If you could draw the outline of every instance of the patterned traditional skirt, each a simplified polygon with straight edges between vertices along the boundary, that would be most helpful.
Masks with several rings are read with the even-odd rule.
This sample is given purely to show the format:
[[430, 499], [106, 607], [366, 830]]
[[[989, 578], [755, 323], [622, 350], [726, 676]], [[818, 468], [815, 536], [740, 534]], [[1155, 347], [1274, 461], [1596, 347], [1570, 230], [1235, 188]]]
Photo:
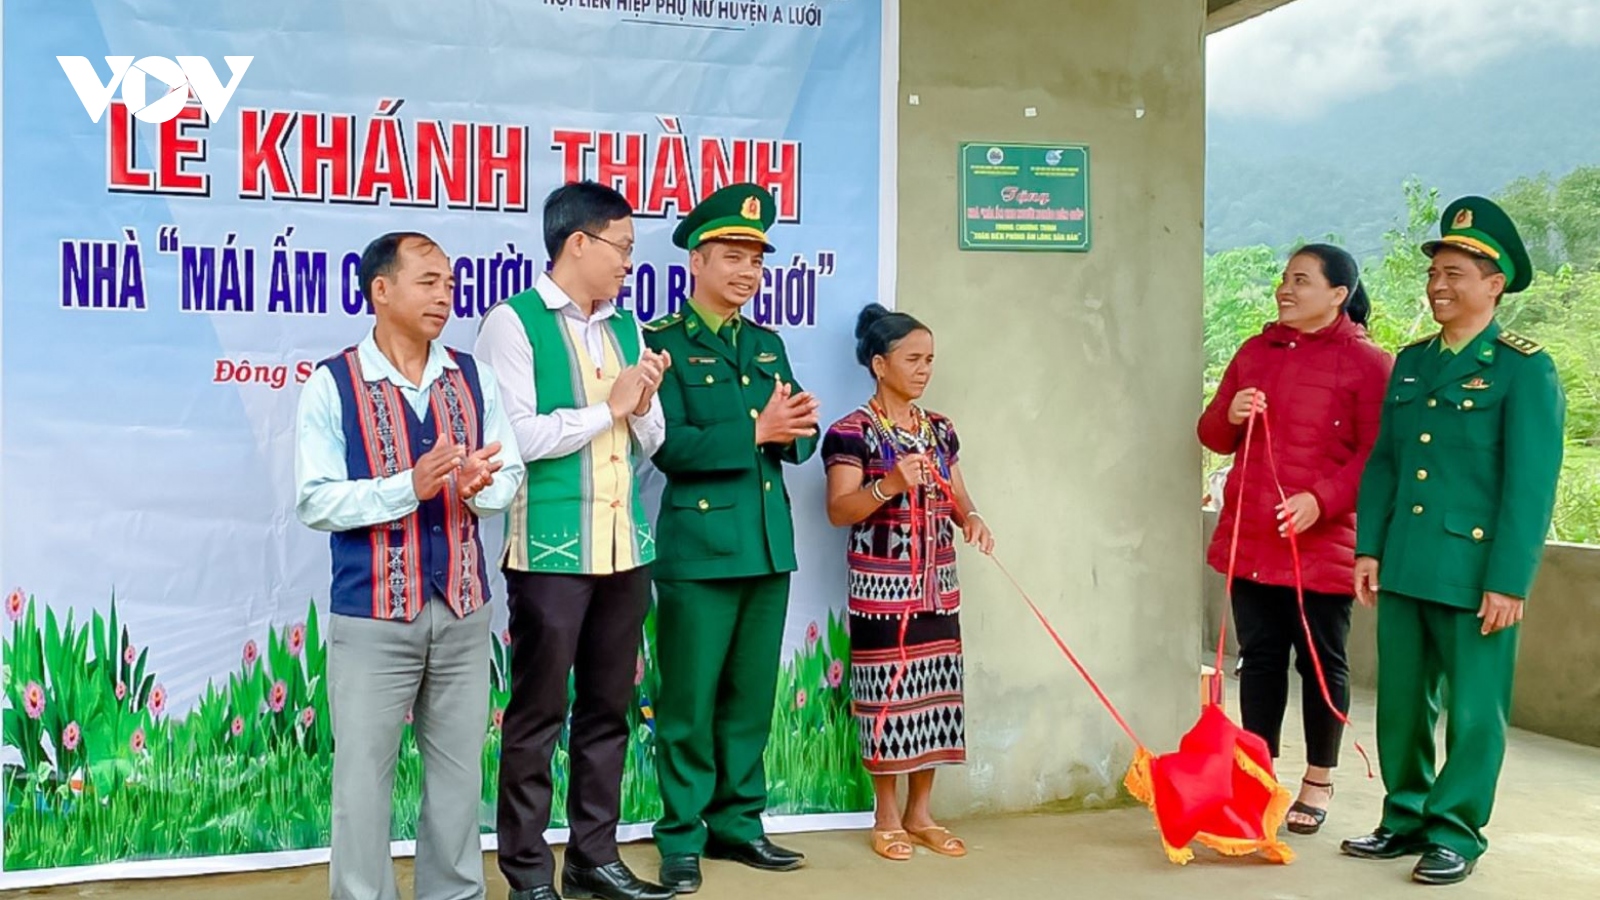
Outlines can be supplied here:
[[[862, 753], [867, 770], [874, 775], [902, 774], [965, 761], [963, 683], [963, 661], [958, 614], [914, 613], [909, 622], [904, 643], [908, 665], [891, 697], [888, 686], [901, 665], [899, 645], [900, 617], [864, 616], [852, 612], [850, 617], [852, 694]], [[874, 740], [879, 714], [887, 708], [880, 738]]]

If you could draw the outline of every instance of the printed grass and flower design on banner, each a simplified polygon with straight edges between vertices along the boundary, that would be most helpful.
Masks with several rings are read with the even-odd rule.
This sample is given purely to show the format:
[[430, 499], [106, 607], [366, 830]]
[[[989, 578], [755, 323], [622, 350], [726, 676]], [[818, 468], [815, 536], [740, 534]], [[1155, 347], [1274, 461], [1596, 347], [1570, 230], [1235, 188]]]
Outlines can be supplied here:
[[[326, 686], [327, 648], [315, 604], [302, 621], [283, 625], [241, 646], [237, 669], [213, 678], [191, 710], [169, 710], [165, 690], [149, 661], [149, 649], [119, 621], [116, 602], [78, 623], [15, 588], [6, 597], [4, 738], [21, 756], [4, 766], [5, 870], [50, 868], [173, 855], [204, 856], [320, 848], [329, 844], [332, 737]], [[859, 744], [849, 702], [848, 637], [843, 622], [831, 615], [826, 622], [808, 624], [805, 641], [782, 669], [767, 765], [771, 814], [799, 814], [871, 809], [871, 784], [859, 762]], [[654, 771], [653, 697], [658, 688], [651, 613], [636, 671], [629, 754], [623, 782], [622, 822], [651, 822], [661, 811]], [[501, 632], [492, 641], [480, 827], [488, 834], [494, 827], [501, 722], [510, 694], [510, 635]], [[422, 766], [408, 715], [396, 773], [394, 839], [414, 839]], [[557, 786], [552, 826], [565, 826], [566, 729], [552, 763]]]

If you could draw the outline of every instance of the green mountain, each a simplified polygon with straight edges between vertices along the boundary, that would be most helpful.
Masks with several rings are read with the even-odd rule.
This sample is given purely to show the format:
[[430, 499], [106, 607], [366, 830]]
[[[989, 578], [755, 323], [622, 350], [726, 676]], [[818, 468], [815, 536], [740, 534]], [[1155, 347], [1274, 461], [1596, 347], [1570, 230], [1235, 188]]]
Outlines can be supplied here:
[[1483, 66], [1464, 77], [1444, 75], [1425, 83], [1414, 83], [1331, 107], [1312, 120], [1295, 122], [1215, 115], [1208, 116], [1207, 213], [1206, 243], [1208, 252], [1258, 244], [1282, 247], [1299, 240], [1335, 236], [1361, 259], [1382, 250], [1382, 232], [1396, 224], [1406, 211], [1400, 184], [1414, 174], [1447, 198], [1465, 193], [1496, 194], [1515, 178], [1546, 173], [1558, 178], [1580, 166], [1600, 164], [1600, 55], [1590, 49], [1550, 46]]

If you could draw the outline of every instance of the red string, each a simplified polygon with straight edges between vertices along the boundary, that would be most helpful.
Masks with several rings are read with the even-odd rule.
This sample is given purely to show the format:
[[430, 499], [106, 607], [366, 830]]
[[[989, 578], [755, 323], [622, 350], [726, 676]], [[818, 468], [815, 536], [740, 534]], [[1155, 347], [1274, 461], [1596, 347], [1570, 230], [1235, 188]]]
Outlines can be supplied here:
[[909, 657], [906, 645], [906, 639], [911, 613], [910, 604], [901, 612], [898, 637], [899, 664], [887, 687], [884, 703], [875, 717], [873, 736], [874, 755], [872, 760], [875, 764], [881, 761], [883, 749], [881, 741], [889, 709], [889, 704], [909, 666]]
[[[1062, 638], [1028, 593], [998, 558], [990, 553], [991, 558], [1025, 602], [1060, 650], [1088, 685], [1095, 696], [1138, 749], [1145, 750], [1146, 746], [1132, 729], [1120, 712]], [[877, 715], [874, 728], [874, 763], [881, 759], [881, 737], [887, 714], [887, 700], [891, 698], [908, 665], [905, 644], [905, 636], [911, 610], [909, 603], [901, 618], [900, 642], [901, 665], [891, 680], [885, 705]], [[947, 478], [935, 467], [933, 474], [934, 487], [954, 500], [957, 495]], [[913, 557], [915, 561], [918, 545], [915, 537], [923, 520], [917, 515], [919, 504], [915, 492], [911, 500], [913, 515]], [[920, 582], [926, 590], [925, 574], [913, 564]]]
[[[1250, 448], [1253, 442], [1256, 415], [1254, 405], [1251, 416], [1247, 419], [1243, 447], [1236, 457], [1239, 468], [1238, 489], [1234, 502], [1236, 511], [1230, 541], [1227, 570], [1225, 577], [1225, 597], [1232, 597], [1240, 537], [1242, 502]], [[1213, 679], [1210, 684], [1210, 703], [1225, 710], [1223, 683], [1223, 676], [1228, 617], [1226, 608], [1221, 617]]]
[[[930, 589], [938, 591], [937, 574], [924, 570], [922, 556], [929, 535], [936, 535], [934, 518], [937, 508], [937, 496], [941, 492], [955, 502], [957, 495], [951, 483], [936, 463], [931, 466], [932, 490], [927, 496], [921, 489], [913, 489], [908, 494], [910, 525], [910, 561], [919, 591], [924, 598]], [[885, 727], [890, 703], [909, 667], [909, 657], [906, 640], [910, 619], [914, 611], [913, 601], [908, 599], [902, 608], [897, 642], [898, 666], [887, 687], [884, 704], [875, 716], [872, 743], [874, 750], [872, 761], [878, 763], [882, 756], [881, 738]], [[1089, 683], [1124, 729], [1139, 744], [1120, 716], [1057, 636], [1057, 643]], [[1054, 637], [1054, 632], [1035, 607], [1035, 613]], [[936, 561], [937, 546], [933, 546], [929, 555], [929, 561]], [[1024, 591], [1023, 598], [1033, 604]]]
[[[1238, 558], [1238, 525], [1243, 518], [1243, 497], [1245, 493], [1245, 464], [1249, 457], [1257, 416], [1261, 416], [1261, 433], [1267, 443], [1267, 470], [1272, 478], [1272, 485], [1278, 494], [1278, 503], [1288, 504], [1288, 492], [1283, 491], [1283, 478], [1278, 476], [1278, 461], [1272, 450], [1272, 423], [1267, 416], [1267, 410], [1251, 410], [1250, 419], [1245, 424], [1245, 446], [1238, 456], [1238, 489], [1234, 514], [1234, 533], [1227, 557], [1227, 596], [1234, 596], [1234, 568]], [[1333, 692], [1328, 691], [1328, 678], [1322, 668], [1322, 658], [1317, 651], [1317, 643], [1310, 633], [1310, 618], [1306, 618], [1306, 584], [1299, 554], [1299, 537], [1294, 529], [1294, 520], [1285, 516], [1285, 533], [1290, 541], [1290, 559], [1294, 566], [1294, 601], [1298, 604], [1302, 630], [1306, 635], [1306, 649], [1310, 654], [1310, 665], [1317, 675], [1317, 686], [1322, 692], [1322, 699], [1335, 718], [1349, 730], [1351, 718], [1333, 702]], [[1211, 696], [1215, 704], [1222, 692], [1222, 647], [1227, 635], [1227, 612], [1222, 617], [1222, 635], [1216, 644], [1217, 676], [1211, 683]], [[1355, 748], [1366, 765], [1366, 777], [1373, 778], [1373, 764], [1360, 740], [1354, 740]]]
[[[990, 554], [991, 559], [1025, 602], [1059, 649], [1088, 685], [1097, 699], [1139, 749], [1147, 749], [1116, 707], [1052, 625], [1026, 590], [997, 556]], [[1286, 502], [1287, 497], [1278, 474], [1266, 412], [1253, 412], [1247, 423], [1243, 448], [1239, 455], [1239, 488], [1226, 575], [1227, 592], [1230, 596], [1236, 572], [1244, 485], [1248, 466], [1249, 450], [1253, 442], [1255, 417], [1260, 416], [1267, 445], [1268, 466], [1281, 502]], [[1291, 521], [1287, 529], [1296, 584], [1296, 591], [1303, 630], [1323, 698], [1331, 712], [1348, 728], [1351, 720], [1333, 702], [1322, 665], [1313, 640], [1305, 607], [1302, 566], [1295, 531]], [[1218, 642], [1216, 674], [1211, 686], [1212, 702], [1222, 707], [1222, 678], [1227, 619], [1224, 614]], [[1358, 739], [1354, 744], [1366, 765], [1368, 778], [1374, 777], [1371, 759]], [[955, 493], [940, 473], [935, 473], [935, 483], [954, 497]], [[874, 743], [880, 735], [887, 711], [880, 711]], [[904, 661], [904, 626], [908, 616], [902, 618], [901, 649]], [[898, 672], [891, 682], [891, 694], [900, 677]]]
[[[873, 732], [873, 763], [879, 763], [882, 757], [882, 737], [891, 703], [900, 684], [909, 667], [909, 656], [906, 644], [906, 637], [913, 608], [913, 601], [907, 598], [901, 611], [897, 642], [898, 665], [887, 687], [883, 703], [875, 718]], [[919, 590], [926, 593], [926, 580], [921, 565], [922, 499], [919, 490], [913, 489], [908, 493], [911, 567]]]
[[1137, 736], [1111, 701], [1053, 627], [1027, 592], [1004, 565], [997, 556], [991, 554], [991, 558], [1029, 607], [1035, 616], [1051, 637], [1057, 646], [1089, 686], [1096, 697], [1139, 749], [1143, 750], [1147, 747]]

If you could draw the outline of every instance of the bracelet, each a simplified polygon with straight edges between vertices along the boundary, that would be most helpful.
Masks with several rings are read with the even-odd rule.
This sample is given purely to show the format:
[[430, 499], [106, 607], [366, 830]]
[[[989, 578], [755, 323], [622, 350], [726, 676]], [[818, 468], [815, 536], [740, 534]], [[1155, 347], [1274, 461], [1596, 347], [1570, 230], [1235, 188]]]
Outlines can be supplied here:
[[970, 519], [977, 518], [975, 519], [983, 520], [984, 518], [981, 514], [976, 511], [969, 511], [965, 514], [965, 518]]
[[870, 486], [870, 492], [874, 499], [881, 503], [887, 503], [892, 499], [881, 491], [881, 479], [872, 482]]

